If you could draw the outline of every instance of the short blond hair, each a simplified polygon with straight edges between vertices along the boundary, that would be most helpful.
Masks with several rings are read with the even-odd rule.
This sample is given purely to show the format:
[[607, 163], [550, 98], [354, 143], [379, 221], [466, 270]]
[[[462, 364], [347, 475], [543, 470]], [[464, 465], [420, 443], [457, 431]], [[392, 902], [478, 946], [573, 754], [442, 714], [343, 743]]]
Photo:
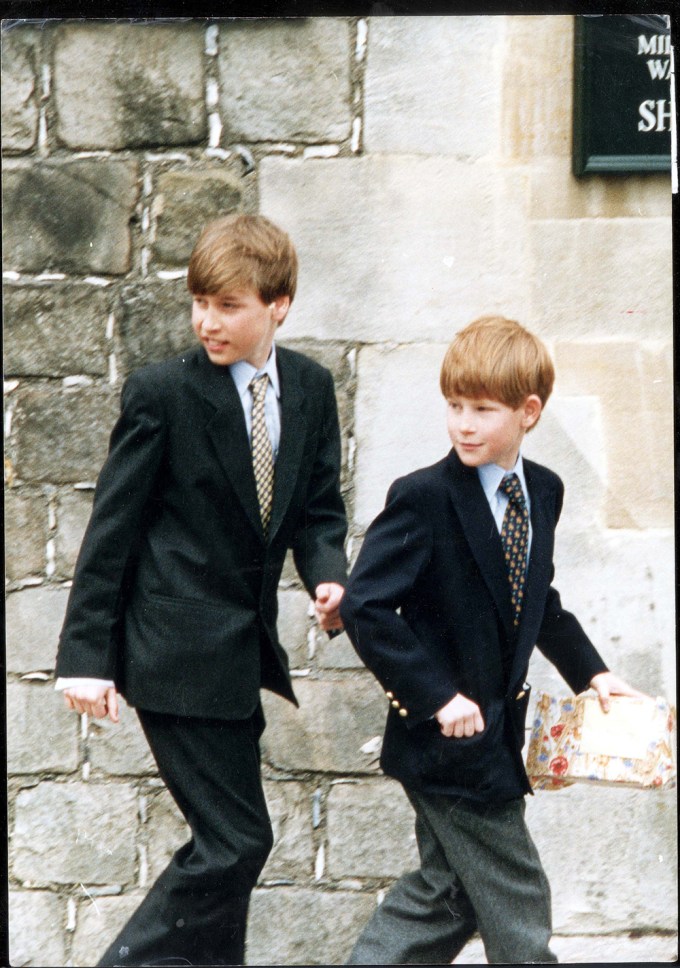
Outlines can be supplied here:
[[264, 216], [239, 213], [225, 216], [207, 224], [198, 238], [190, 258], [187, 279], [187, 288], [194, 295], [215, 295], [241, 288], [251, 289], [257, 293], [264, 303], [268, 303], [281, 296], [288, 296], [292, 302], [296, 291], [298, 264], [295, 249], [287, 233]]
[[449, 399], [457, 395], [473, 398], [489, 397], [515, 409], [531, 394], [537, 395], [544, 407], [552, 391], [554, 380], [554, 365], [543, 342], [515, 321], [499, 316], [484, 316], [477, 319], [456, 334], [445, 355], [440, 374], [440, 387], [445, 398]]

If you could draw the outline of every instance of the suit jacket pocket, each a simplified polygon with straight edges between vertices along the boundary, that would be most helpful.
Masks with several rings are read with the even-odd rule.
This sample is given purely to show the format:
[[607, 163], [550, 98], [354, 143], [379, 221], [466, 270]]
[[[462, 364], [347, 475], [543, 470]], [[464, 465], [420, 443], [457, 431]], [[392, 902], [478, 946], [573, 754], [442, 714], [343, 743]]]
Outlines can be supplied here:
[[446, 781], [466, 776], [471, 778], [494, 772], [494, 765], [501, 751], [500, 747], [503, 743], [503, 722], [504, 716], [503, 701], [489, 705], [484, 716], [485, 726], [484, 731], [471, 737], [447, 737], [442, 734], [436, 720], [431, 720], [416, 728], [420, 733], [418, 740], [422, 747], [421, 772], [424, 779]]

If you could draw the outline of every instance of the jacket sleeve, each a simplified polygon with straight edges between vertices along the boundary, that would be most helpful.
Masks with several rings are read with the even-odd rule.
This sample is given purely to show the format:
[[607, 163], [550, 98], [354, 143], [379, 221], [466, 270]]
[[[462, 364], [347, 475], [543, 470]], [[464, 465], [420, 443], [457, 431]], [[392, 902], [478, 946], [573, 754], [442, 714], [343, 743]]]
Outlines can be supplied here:
[[116, 627], [126, 568], [142, 526], [146, 506], [154, 485], [163, 455], [165, 434], [161, 408], [153, 388], [136, 373], [125, 382], [121, 397], [121, 413], [111, 435], [108, 457], [99, 475], [91, 517], [81, 545], [59, 645], [56, 670], [58, 676], [115, 679], [116, 665]]
[[[557, 669], [573, 691], [577, 694], [587, 689], [593, 676], [601, 672], [608, 671], [606, 665], [576, 617], [562, 607], [560, 596], [556, 588], [551, 585], [548, 591], [543, 618], [537, 640], [537, 647]], [[562, 482], [558, 478], [555, 502], [555, 524], [557, 524], [562, 509], [564, 490]]]
[[296, 567], [311, 596], [320, 582], [336, 582], [344, 586], [347, 579], [347, 561], [344, 549], [347, 526], [344, 504], [340, 491], [341, 448], [339, 423], [333, 381], [329, 372], [324, 371], [325, 380], [322, 392], [321, 423], [318, 444], [304, 502], [292, 543], [292, 549]]
[[410, 727], [430, 718], [459, 691], [450, 667], [443, 662], [441, 653], [426, 648], [400, 612], [401, 606], [415, 594], [431, 557], [433, 544], [432, 525], [422, 510], [423, 498], [397, 481], [389, 490], [385, 508], [368, 529], [340, 609], [347, 633], [359, 655], [387, 692], [392, 694], [406, 711], [405, 724]]

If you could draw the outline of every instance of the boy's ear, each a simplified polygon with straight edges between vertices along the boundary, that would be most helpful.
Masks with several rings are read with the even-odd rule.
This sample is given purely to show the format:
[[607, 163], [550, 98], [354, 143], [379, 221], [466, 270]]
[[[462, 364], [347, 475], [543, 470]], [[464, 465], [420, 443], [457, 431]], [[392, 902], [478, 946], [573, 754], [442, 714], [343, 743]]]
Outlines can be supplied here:
[[269, 307], [272, 312], [272, 318], [279, 327], [282, 324], [287, 314], [290, 307], [290, 297], [285, 295], [275, 297], [273, 302], [269, 304]]
[[523, 417], [522, 422], [525, 430], [530, 430], [537, 422], [541, 414], [542, 408], [542, 403], [540, 397], [535, 394], [531, 394], [525, 400], [523, 406]]

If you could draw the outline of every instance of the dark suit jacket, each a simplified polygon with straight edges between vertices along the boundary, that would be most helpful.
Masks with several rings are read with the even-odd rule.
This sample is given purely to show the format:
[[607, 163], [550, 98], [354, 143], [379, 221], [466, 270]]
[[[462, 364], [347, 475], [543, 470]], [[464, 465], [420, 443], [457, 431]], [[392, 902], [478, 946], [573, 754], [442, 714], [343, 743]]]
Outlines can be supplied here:
[[291, 547], [299, 574], [311, 595], [319, 581], [346, 582], [344, 506], [339, 492], [340, 438], [332, 377], [327, 370], [296, 352], [276, 347], [281, 386], [281, 436], [268, 541], [262, 531], [244, 414], [229, 368], [212, 365], [201, 346], [180, 357], [133, 372], [123, 388], [121, 415], [112, 433], [109, 456], [99, 476], [92, 516], [79, 555], [58, 654], [57, 675], [112, 678], [129, 703], [152, 711], [228, 719], [248, 717], [257, 706], [261, 684], [294, 701], [285, 652], [277, 637], [277, 587], [287, 550]]
[[[562, 608], [558, 592], [552, 587], [554, 530], [562, 507], [563, 485], [558, 477], [548, 469], [525, 459], [524, 468], [531, 504], [532, 541], [520, 630], [514, 628], [509, 582], [500, 537], [476, 470], [463, 465], [453, 450], [444, 460], [395, 481], [388, 494], [385, 508], [369, 528], [340, 609], [345, 625], [358, 653], [389, 694], [390, 704], [381, 761], [384, 771], [416, 790], [452, 794], [479, 800], [508, 799], [530, 791], [521, 756], [528, 698], [524, 683], [534, 644], [553, 662], [575, 692], [586, 689], [592, 677], [607, 668], [574, 616]], [[486, 726], [484, 732], [469, 738], [445, 738], [432, 716], [459, 691], [480, 705]]]

